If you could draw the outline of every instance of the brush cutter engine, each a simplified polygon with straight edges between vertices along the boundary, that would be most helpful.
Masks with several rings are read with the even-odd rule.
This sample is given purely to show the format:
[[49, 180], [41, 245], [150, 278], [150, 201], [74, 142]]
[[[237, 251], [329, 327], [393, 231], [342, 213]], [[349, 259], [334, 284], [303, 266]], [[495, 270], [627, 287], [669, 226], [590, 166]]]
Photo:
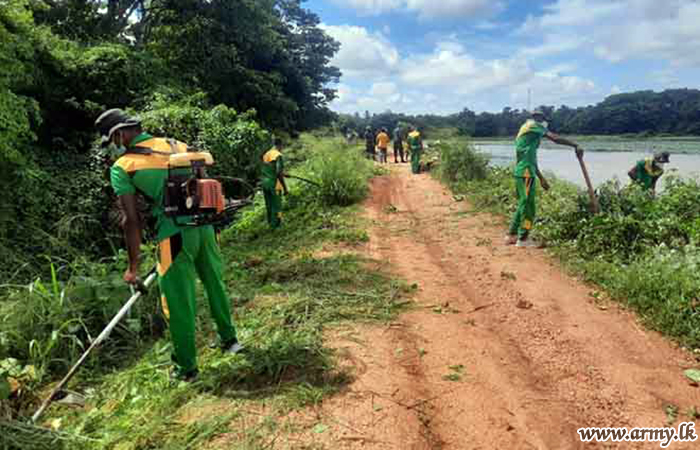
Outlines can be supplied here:
[[189, 152], [170, 155], [169, 159], [168, 176], [166, 182], [164, 200], [164, 208], [166, 215], [177, 219], [184, 218], [196, 222], [209, 216], [216, 215], [223, 213], [225, 206], [225, 201], [222, 184], [217, 180], [207, 177], [206, 168], [213, 165], [213, 158], [209, 152]]
[[[166, 181], [164, 200], [164, 208], [166, 215], [175, 219], [179, 225], [191, 226], [212, 225], [222, 228], [230, 224], [234, 213], [246, 206], [250, 205], [254, 196], [254, 189], [241, 179], [230, 177], [222, 177], [215, 179], [208, 176], [206, 170], [214, 164], [213, 156], [208, 152], [202, 151], [187, 151], [189, 152], [172, 154], [169, 159], [168, 177]], [[249, 191], [251, 195], [242, 199], [227, 199], [223, 182], [239, 184], [237, 189], [238, 193]]]

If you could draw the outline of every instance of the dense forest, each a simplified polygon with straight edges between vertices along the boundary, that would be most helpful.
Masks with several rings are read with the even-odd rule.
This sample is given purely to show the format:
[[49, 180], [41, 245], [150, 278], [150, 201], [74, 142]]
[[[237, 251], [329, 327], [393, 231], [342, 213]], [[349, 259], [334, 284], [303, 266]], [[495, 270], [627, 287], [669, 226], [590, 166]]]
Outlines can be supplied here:
[[[613, 95], [596, 105], [578, 108], [541, 106], [547, 113], [551, 130], [564, 134], [589, 135], [609, 135], [630, 134], [657, 135], [700, 135], [700, 90], [690, 89], [675, 89], [657, 93], [653, 91], [643, 91]], [[478, 114], [466, 108], [460, 113], [445, 116], [433, 115], [410, 116], [388, 112], [372, 115], [366, 114], [340, 115], [339, 124], [342, 129], [362, 130], [368, 125], [374, 128], [391, 127], [400, 122], [412, 123], [422, 128], [440, 128], [447, 127], [459, 129], [460, 134], [476, 137], [505, 137], [515, 135], [528, 115], [527, 111], [505, 107], [500, 113], [483, 112]]]
[[95, 255], [109, 254], [113, 241], [104, 238], [112, 197], [104, 172], [110, 158], [96, 146], [95, 118], [108, 107], [125, 108], [140, 115], [152, 133], [167, 132], [175, 138], [210, 149], [216, 155], [222, 169], [238, 175], [254, 176], [253, 163], [270, 142], [270, 130], [293, 133], [326, 123], [334, 117], [327, 106], [336, 94], [329, 86], [339, 79], [340, 71], [329, 64], [340, 45], [321, 30], [319, 17], [301, 6], [301, 0], [1, 0], [0, 5], [0, 155], [0, 186], [7, 194], [0, 201], [0, 278], [17, 281], [33, 274], [38, 265], [45, 266], [47, 255], [71, 259], [86, 252]]

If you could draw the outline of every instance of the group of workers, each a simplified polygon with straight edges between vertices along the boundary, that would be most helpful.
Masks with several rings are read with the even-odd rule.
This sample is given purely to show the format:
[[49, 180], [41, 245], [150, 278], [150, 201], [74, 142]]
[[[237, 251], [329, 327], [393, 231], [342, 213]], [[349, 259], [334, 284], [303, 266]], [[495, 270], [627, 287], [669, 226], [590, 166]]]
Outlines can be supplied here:
[[[128, 284], [139, 284], [138, 271], [141, 257], [142, 225], [137, 208], [136, 194], [144, 195], [152, 204], [152, 214], [155, 219], [158, 244], [158, 269], [162, 308], [169, 323], [173, 346], [174, 378], [192, 382], [198, 375], [195, 336], [196, 294], [195, 284], [197, 276], [202, 282], [219, 337], [218, 345], [223, 351], [234, 354], [243, 350], [231, 318], [230, 302], [223, 279], [223, 264], [216, 231], [212, 225], [183, 225], [169, 215], [163, 205], [170, 175], [169, 157], [175, 153], [189, 151], [187, 144], [169, 139], [154, 137], [144, 131], [138, 118], [130, 117], [118, 109], [111, 109], [100, 115], [95, 124], [102, 137], [103, 145], [114, 144], [115, 159], [110, 171], [111, 183], [125, 216], [122, 224], [128, 252], [128, 266], [123, 278]], [[549, 184], [538, 167], [537, 152], [543, 138], [573, 148], [580, 158], [584, 152], [577, 143], [550, 132], [544, 111], [536, 110], [521, 127], [515, 141], [516, 156], [515, 179], [517, 194], [517, 208], [511, 220], [505, 244], [524, 248], [536, 246], [530, 237], [536, 214], [537, 178], [545, 191], [549, 189]], [[281, 142], [275, 139], [274, 146], [261, 157], [261, 183], [266, 205], [267, 221], [273, 230], [281, 225], [282, 203], [281, 194], [287, 193]], [[412, 173], [420, 174], [423, 143], [421, 133], [412, 125], [406, 134], [399, 126], [393, 130], [394, 163], [406, 163], [406, 152], [410, 153]], [[668, 152], [662, 152], [637, 163], [629, 172], [630, 178], [652, 192], [669, 158]], [[387, 129], [383, 128], [376, 133], [368, 126], [365, 132], [367, 158], [387, 163], [389, 145], [392, 140]]]
[[393, 131], [393, 142], [386, 127], [380, 129], [375, 133], [370, 125], [365, 128], [366, 155], [369, 159], [376, 160], [382, 164], [386, 164], [388, 160], [389, 145], [392, 144], [394, 157], [394, 163], [406, 163], [409, 155], [411, 163], [412, 171], [415, 174], [420, 173], [421, 167], [421, 159], [424, 148], [421, 134], [415, 126], [409, 126], [406, 135], [402, 128], [397, 125]]

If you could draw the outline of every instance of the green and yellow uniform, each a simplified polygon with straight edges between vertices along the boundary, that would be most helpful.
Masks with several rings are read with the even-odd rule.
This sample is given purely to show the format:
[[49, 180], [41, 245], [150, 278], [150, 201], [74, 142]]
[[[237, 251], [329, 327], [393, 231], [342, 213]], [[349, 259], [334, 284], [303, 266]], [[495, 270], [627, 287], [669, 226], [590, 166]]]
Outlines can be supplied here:
[[179, 373], [183, 375], [194, 372], [197, 368], [195, 338], [196, 296], [195, 289], [196, 275], [202, 281], [207, 297], [211, 314], [216, 324], [222, 343], [236, 343], [236, 331], [231, 321], [230, 303], [222, 277], [223, 263], [213, 226], [192, 227], [180, 225], [179, 221], [166, 215], [163, 206], [164, 189], [168, 175], [169, 153], [187, 152], [187, 145], [176, 141], [156, 138], [143, 133], [132, 140], [126, 153], [115, 162], [111, 169], [111, 184], [117, 196], [141, 193], [153, 204], [152, 213], [156, 220], [157, 238], [159, 245], [158, 269], [163, 311], [169, 322], [174, 349], [173, 358]]
[[654, 165], [654, 160], [651, 156], [645, 159], [638, 161], [635, 167], [636, 180], [635, 181], [647, 190], [651, 190], [655, 187], [656, 181], [664, 174], [664, 170]]
[[417, 174], [420, 172], [420, 164], [422, 153], [423, 148], [422, 144], [421, 135], [418, 131], [413, 131], [408, 134], [407, 141], [410, 149], [411, 157], [411, 161], [412, 173]]
[[543, 137], [547, 134], [548, 130], [543, 124], [531, 119], [522, 126], [515, 140], [517, 161], [515, 170], [516, 188], [518, 199], [518, 205], [510, 225], [510, 235], [518, 235], [521, 240], [526, 240], [534, 222], [536, 211], [536, 179], [538, 171], [537, 152]]
[[270, 226], [274, 229], [279, 227], [281, 223], [282, 207], [282, 199], [281, 195], [283, 188], [280, 178], [284, 169], [282, 153], [274, 147], [263, 155], [262, 178], [262, 187], [266, 206], [267, 220]]

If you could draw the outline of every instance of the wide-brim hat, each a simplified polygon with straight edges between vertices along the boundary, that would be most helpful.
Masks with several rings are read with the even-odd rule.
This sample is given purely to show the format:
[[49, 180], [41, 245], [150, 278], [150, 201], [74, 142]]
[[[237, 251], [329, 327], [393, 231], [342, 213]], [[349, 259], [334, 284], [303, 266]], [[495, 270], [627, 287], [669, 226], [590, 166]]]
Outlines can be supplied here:
[[662, 152], [658, 152], [654, 154], [654, 160], [660, 163], [669, 163], [670, 161], [670, 153], [666, 151]]
[[114, 132], [120, 129], [135, 126], [140, 124], [141, 120], [136, 117], [129, 117], [123, 110], [116, 108], [104, 112], [99, 116], [95, 122], [95, 126], [101, 135], [101, 145], [106, 146], [110, 141]]

